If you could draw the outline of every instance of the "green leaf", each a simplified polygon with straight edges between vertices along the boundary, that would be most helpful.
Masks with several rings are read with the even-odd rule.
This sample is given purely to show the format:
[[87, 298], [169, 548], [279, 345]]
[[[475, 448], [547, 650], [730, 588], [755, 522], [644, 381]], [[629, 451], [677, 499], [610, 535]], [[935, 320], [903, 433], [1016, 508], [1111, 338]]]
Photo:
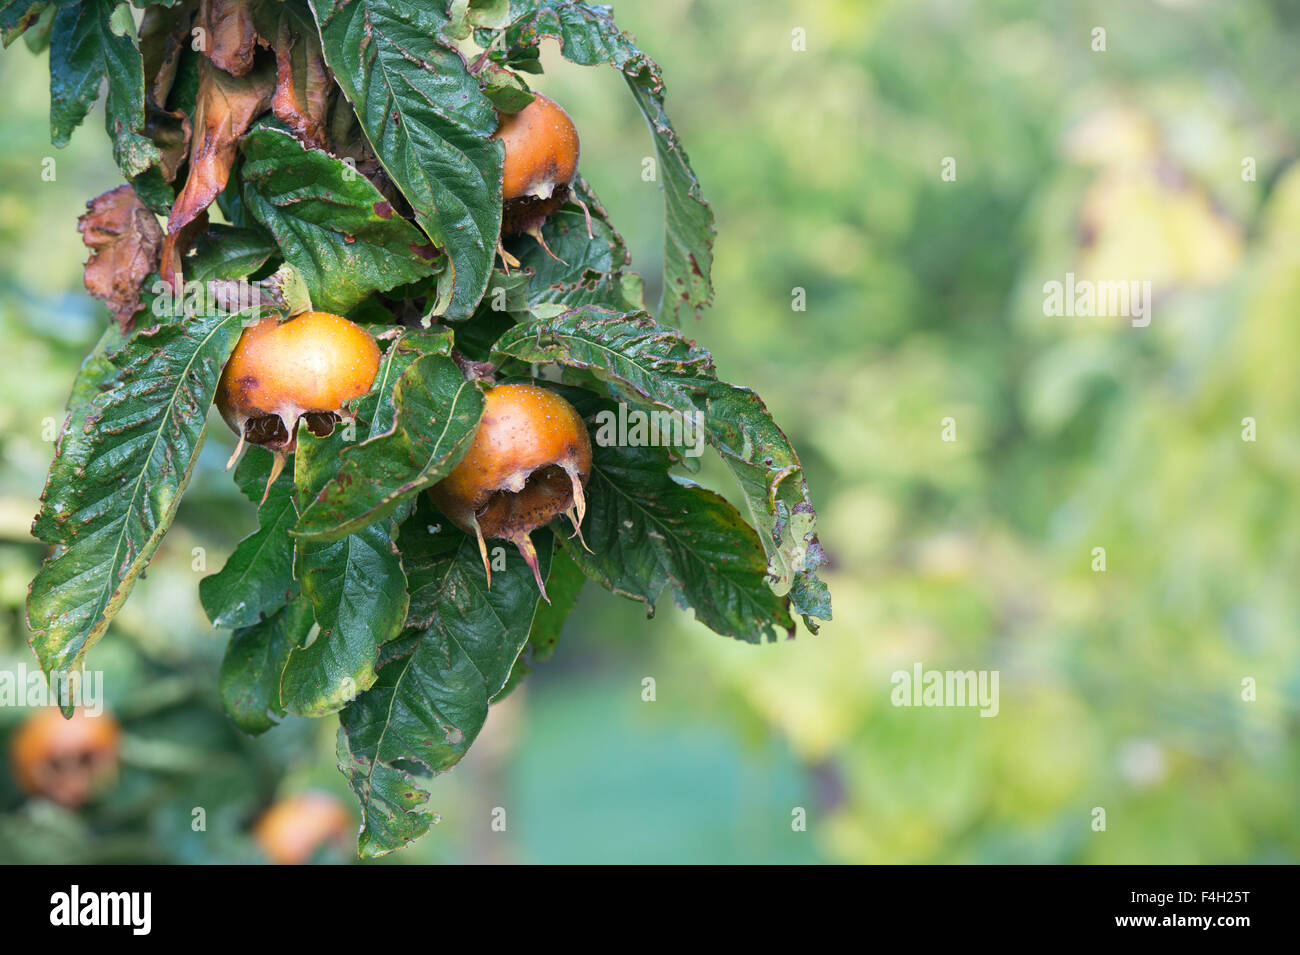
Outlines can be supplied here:
[[437, 255], [417, 229], [395, 213], [390, 204], [368, 180], [340, 160], [318, 150], [306, 148], [287, 131], [261, 125], [250, 132], [243, 142], [243, 198], [246, 209], [272, 233], [284, 259], [302, 272], [316, 308], [344, 314], [367, 296], [433, 274]]
[[450, 0], [448, 7], [448, 24], [445, 30], [447, 35], [462, 38], [466, 37], [474, 27], [502, 27], [510, 23], [510, 0]]
[[[199, 582], [199, 598], [213, 626], [224, 628], [251, 627], [283, 606], [296, 595], [298, 589], [293, 574], [293, 543], [288, 532], [297, 519], [292, 475], [287, 470], [278, 477], [258, 511], [259, 530], [241, 541], [220, 571]], [[272, 456], [261, 448], [252, 448], [245, 454], [236, 471], [236, 480], [245, 494], [254, 502], [260, 501], [270, 474]]]
[[[383, 666], [376, 685], [341, 712], [340, 766], [360, 801], [364, 818], [358, 851], [365, 857], [383, 855], [425, 834], [433, 817], [422, 809], [429, 793], [415, 784], [414, 770], [424, 775], [450, 770], [464, 755], [486, 720], [490, 700], [502, 689], [529, 634], [531, 620], [540, 596], [530, 570], [512, 547], [506, 548], [504, 568], [494, 569], [489, 590], [476, 542], [444, 522], [436, 535], [427, 530], [440, 517], [423, 499], [414, 517], [402, 526], [401, 545], [411, 585], [411, 626], [417, 628], [413, 651]], [[549, 569], [552, 541], [548, 532], [538, 531], [535, 539], [543, 574]]]
[[283, 672], [291, 651], [306, 640], [314, 624], [310, 602], [300, 598], [256, 624], [235, 631], [228, 645], [220, 670], [219, 691], [223, 707], [242, 731], [253, 736], [271, 729], [286, 714], [280, 699], [280, 686]]
[[78, 4], [59, 8], [53, 23], [50, 50], [51, 100], [50, 108], [52, 141], [57, 148], [67, 144], [74, 129], [82, 122], [98, 96], [101, 83], [107, 78], [106, 124], [118, 166], [129, 180], [160, 161], [158, 149], [143, 134], [145, 119], [143, 61], [132, 30], [128, 36], [115, 31], [110, 21], [117, 5], [115, 0], [85, 0]]
[[71, 415], [44, 494], [34, 533], [56, 547], [32, 583], [27, 605], [33, 647], [45, 672], [65, 672], [80, 665], [87, 651], [100, 638], [149, 561], [170, 524], [197, 458], [219, 374], [242, 329], [239, 315], [198, 315], [138, 333], [111, 359], [118, 372], [112, 390], [97, 394]]
[[492, 354], [537, 363], [552, 362], [586, 371], [607, 383], [626, 401], [691, 416], [698, 414], [707, 438], [738, 481], [768, 558], [768, 584], [777, 596], [790, 595], [794, 609], [815, 633], [815, 618], [830, 619], [830, 594], [815, 572], [826, 560], [816, 536], [816, 517], [798, 456], [755, 393], [718, 380], [709, 354], [676, 330], [660, 325], [641, 313], [621, 314], [594, 307], [583, 307], [514, 327], [500, 338]]
[[82, 427], [93, 410], [91, 402], [110, 386], [121, 370], [114, 360], [128, 340], [117, 323], [110, 323], [80, 366], [69, 397], [64, 425], [56, 441], [55, 458], [48, 475], [43, 500], [51, 500], [51, 506], [41, 508], [32, 527], [33, 537], [55, 545], [63, 540], [65, 532], [56, 517], [57, 511], [73, 505], [70, 489], [80, 469], [84, 469], [91, 455], [94, 431]]
[[[407, 614], [406, 577], [391, 538], [390, 522], [375, 523], [338, 541], [325, 544], [306, 543], [298, 545], [295, 571], [305, 597], [310, 601], [320, 630], [315, 642], [292, 651], [281, 681], [281, 698], [287, 711], [295, 715], [315, 717], [337, 712], [376, 681], [375, 666], [379, 645], [397, 634]], [[310, 499], [302, 494], [303, 482], [318, 489], [332, 476], [343, 443], [337, 430], [332, 438], [317, 439], [302, 427], [295, 459], [296, 480], [299, 484], [301, 507]]]
[[794, 633], [787, 598], [775, 595], [765, 581], [766, 561], [759, 537], [730, 502], [711, 491], [668, 473], [673, 460], [667, 448], [617, 444], [617, 405], [571, 389], [565, 393], [585, 417], [593, 434], [593, 471], [587, 486], [588, 510], [582, 526], [587, 548], [566, 538], [565, 550], [586, 574], [612, 591], [645, 602], [650, 612], [665, 587], [671, 586], [681, 607], [694, 609], [697, 619], [719, 634], [755, 643]]
[[517, 73], [497, 66], [488, 62], [479, 74], [486, 95], [498, 111], [505, 113], [519, 112], [536, 98]]
[[337, 477], [330, 481], [304, 512], [293, 533], [303, 540], [335, 540], [389, 515], [399, 503], [444, 478], [464, 454], [473, 439], [483, 408], [483, 396], [477, 385], [466, 380], [456, 363], [444, 355], [432, 354], [420, 357], [404, 372], [394, 391], [395, 419], [392, 428], [344, 452]]
[[663, 292], [659, 310], [660, 320], [678, 323], [683, 314], [697, 314], [712, 301], [713, 215], [664, 108], [665, 89], [659, 67], [635, 46], [633, 38], [615, 25], [609, 7], [559, 0], [541, 0], [515, 4], [522, 11], [504, 33], [510, 59], [535, 52], [544, 37], [559, 41], [564, 57], [583, 66], [607, 63], [620, 70], [652, 133], [665, 195], [665, 236]]
[[453, 343], [453, 334], [449, 329], [437, 328], [430, 330], [403, 328], [385, 352], [379, 371], [369, 393], [358, 403], [357, 416], [358, 428], [352, 440], [366, 442], [389, 432], [394, 428], [398, 412], [396, 401], [396, 384], [416, 360], [425, 355], [450, 356]]
[[[519, 320], [527, 320], [530, 316], [522, 291], [507, 284], [516, 278], [522, 278], [526, 281], [526, 277], [516, 273], [499, 286], [495, 278], [484, 304], [472, 320], [456, 328], [456, 348], [463, 356], [474, 361], [487, 361], [496, 340]], [[498, 293], [503, 307], [499, 312], [486, 304], [490, 301], [497, 301]], [[514, 310], [522, 303], [522, 310]], [[503, 374], [512, 373], [501, 368]], [[521, 366], [525, 373], [528, 366]], [[498, 271], [494, 276], [502, 275]]]
[[0, 40], [6, 48], [16, 39], [27, 31], [40, 19], [45, 18], [52, 8], [45, 0], [0, 0]]
[[131, 180], [132, 187], [139, 199], [149, 210], [162, 217], [166, 217], [175, 198], [173, 186], [165, 180], [160, 165], [150, 167]]
[[[128, 339], [117, 323], [110, 323], [83, 362], [74, 381], [67, 407], [68, 416], [59, 440], [59, 448], [66, 449], [68, 459], [84, 460], [71, 451], [71, 444], [78, 442], [89, 443], [89, 436], [86, 432], [70, 428], [74, 416], [79, 424], [89, 412], [89, 402], [109, 386], [120, 370], [113, 357], [124, 347]], [[36, 536], [46, 539], [41, 533]]]
[[454, 269], [454, 285], [448, 315], [461, 318], [469, 316], [485, 290], [500, 231], [502, 167], [502, 148], [490, 138], [497, 124], [497, 114], [458, 52], [440, 39], [448, 21], [444, 5], [419, 5], [397, 0], [311, 0], [323, 36], [325, 60], [357, 114], [364, 131], [386, 173], [410, 203], [419, 224], [435, 244], [446, 249]]
[[277, 251], [277, 246], [269, 234], [261, 228], [245, 228], [215, 223], [195, 241], [192, 253], [185, 259], [184, 272], [187, 281], [204, 282], [215, 279], [229, 279], [242, 278], [258, 271]]
[[623, 239], [610, 225], [605, 210], [587, 184], [579, 178], [575, 184], [578, 195], [587, 205], [591, 218], [591, 237], [587, 230], [587, 216], [576, 204], [567, 204], [548, 218], [542, 229], [543, 236], [553, 255], [548, 255], [534, 237], [526, 235], [507, 240], [506, 246], [532, 274], [528, 283], [527, 299], [530, 304], [597, 305], [619, 311], [641, 308], [639, 296], [629, 297], [623, 281], [634, 273], [624, 271], [630, 259]]
[[418, 784], [416, 775], [404, 767], [401, 761], [383, 762], [376, 755], [384, 741], [390, 716], [388, 709], [393, 693], [389, 678], [396, 679], [397, 671], [391, 666], [381, 670], [381, 682], [341, 712], [337, 743], [338, 767], [353, 789], [362, 809], [361, 831], [358, 838], [358, 854], [364, 858], [378, 857], [408, 844], [423, 836], [437, 819], [436, 815], [424, 809], [430, 794]]
[[53, 23], [57, 10], [57, 6], [40, 3], [31, 8], [36, 12], [35, 19], [24, 21], [19, 31], [4, 33], [4, 44], [6, 48], [20, 31], [25, 45], [31, 53], [38, 54], [45, 52], [49, 46]]

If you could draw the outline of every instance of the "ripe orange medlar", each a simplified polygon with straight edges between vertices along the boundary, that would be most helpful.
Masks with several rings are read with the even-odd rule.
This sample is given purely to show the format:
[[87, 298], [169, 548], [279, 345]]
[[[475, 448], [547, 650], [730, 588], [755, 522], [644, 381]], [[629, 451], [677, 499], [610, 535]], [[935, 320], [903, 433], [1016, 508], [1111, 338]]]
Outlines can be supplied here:
[[19, 787], [29, 795], [39, 795], [73, 810], [83, 805], [97, 792], [116, 777], [121, 730], [118, 722], [109, 714], [93, 716], [78, 708], [70, 719], [65, 719], [57, 707], [50, 706], [29, 716], [17, 730], [11, 743], [11, 761]]
[[254, 839], [272, 863], [283, 865], [296, 865], [306, 863], [320, 847], [330, 842], [342, 843], [354, 829], [352, 817], [340, 801], [325, 793], [309, 792], [279, 800], [268, 808], [254, 826]]
[[[572, 182], [576, 174], [580, 149], [576, 128], [567, 113], [553, 100], [536, 93], [534, 100], [517, 113], [503, 115], [492, 138], [500, 140], [504, 146], [502, 235], [527, 234], [532, 236], [554, 257], [542, 236], [541, 225], [570, 198]], [[508, 266], [519, 266], [518, 260], [501, 249], [502, 255]], [[591, 231], [589, 212], [587, 216], [589, 238]]]
[[240, 438], [230, 464], [237, 459], [246, 441], [268, 448], [276, 456], [268, 489], [283, 467], [287, 454], [295, 449], [298, 420], [304, 418], [313, 434], [326, 437], [341, 418], [343, 404], [368, 392], [378, 371], [382, 352], [368, 331], [344, 318], [327, 312], [308, 312], [281, 323], [272, 315], [245, 329], [221, 375], [215, 398], [220, 414]]
[[533, 572], [543, 598], [549, 602], [529, 533], [562, 513], [567, 514], [579, 538], [586, 505], [582, 486], [591, 473], [592, 457], [590, 439], [581, 415], [568, 401], [553, 392], [531, 384], [501, 384], [487, 391], [483, 415], [469, 451], [444, 480], [429, 490], [434, 503], [459, 528], [476, 536], [490, 587], [491, 574], [485, 538], [503, 538], [515, 544]]

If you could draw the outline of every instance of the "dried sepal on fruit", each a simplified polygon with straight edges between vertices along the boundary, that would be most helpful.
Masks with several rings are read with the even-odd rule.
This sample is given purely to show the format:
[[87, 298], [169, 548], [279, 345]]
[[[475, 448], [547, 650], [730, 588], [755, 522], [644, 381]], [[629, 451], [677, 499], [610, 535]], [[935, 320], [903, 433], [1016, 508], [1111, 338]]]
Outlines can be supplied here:
[[276, 456], [267, 489], [280, 474], [288, 454], [296, 448], [297, 425], [302, 418], [314, 435], [327, 436], [344, 416], [344, 404], [369, 392], [382, 359], [379, 347], [369, 332], [344, 318], [327, 312], [308, 312], [282, 323], [270, 315], [244, 330], [220, 377], [215, 402], [224, 420], [240, 438], [230, 465], [238, 458], [246, 442], [264, 446]]
[[529, 532], [562, 514], [567, 515], [579, 539], [586, 508], [583, 485], [591, 474], [592, 456], [590, 440], [583, 418], [571, 404], [556, 393], [531, 384], [503, 384], [486, 392], [483, 414], [471, 447], [449, 475], [429, 491], [434, 503], [457, 527], [476, 536], [490, 588], [491, 572], [485, 539], [499, 537], [515, 544], [533, 572], [544, 599], [548, 599]]
[[[534, 237], [554, 258], [540, 231], [546, 219], [573, 197], [571, 186], [577, 171], [580, 149], [578, 134], [570, 117], [557, 103], [542, 94], [535, 94], [535, 98], [520, 111], [502, 116], [493, 138], [502, 142], [504, 147], [502, 236], [526, 234]], [[498, 249], [508, 267], [518, 266], [520, 262], [502, 248]], [[591, 236], [590, 217], [588, 213], [588, 232]]]
[[11, 761], [18, 786], [27, 794], [42, 796], [67, 808], [78, 808], [117, 777], [121, 730], [117, 721], [109, 714], [91, 715], [83, 709], [76, 709], [70, 719], [65, 719], [58, 708], [51, 706], [29, 716], [16, 731], [10, 746]]

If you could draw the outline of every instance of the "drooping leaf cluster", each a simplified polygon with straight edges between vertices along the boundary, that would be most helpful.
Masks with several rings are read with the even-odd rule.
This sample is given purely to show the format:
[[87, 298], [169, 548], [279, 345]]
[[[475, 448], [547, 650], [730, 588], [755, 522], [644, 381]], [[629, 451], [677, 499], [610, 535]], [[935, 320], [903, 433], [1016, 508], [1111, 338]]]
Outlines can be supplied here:
[[[33, 533], [53, 548], [30, 590], [32, 646], [49, 674], [80, 667], [158, 548], [196, 463], [220, 372], [246, 323], [268, 312], [292, 313], [299, 298], [368, 326], [385, 350], [374, 386], [326, 438], [301, 428], [292, 464], [267, 487], [271, 457], [256, 447], [241, 460], [234, 478], [258, 509], [258, 528], [198, 590], [212, 624], [234, 630], [219, 681], [222, 703], [241, 730], [263, 733], [284, 716], [339, 715], [339, 764], [363, 808], [362, 855], [384, 854], [424, 834], [432, 820], [426, 778], [455, 766], [481, 730], [490, 704], [550, 654], [585, 579], [653, 607], [665, 592], [715, 632], [755, 644], [831, 616], [809, 491], [796, 453], [755, 393], [718, 379], [710, 355], [676, 328], [711, 301], [712, 215], [666, 112], [661, 71], [614, 22], [610, 9], [566, 0], [194, 0], [145, 5], [140, 27], [110, 0], [0, 0], [0, 35], [50, 45], [52, 138], [64, 143], [107, 83], [107, 122], [126, 185], [93, 201], [81, 227], [95, 254], [87, 268], [87, 289], [107, 302], [118, 320], [80, 370]], [[491, 137], [501, 114], [527, 105], [547, 37], [574, 63], [618, 69], [648, 123], [662, 176], [666, 219], [662, 300], [652, 318], [626, 249], [590, 183], [580, 177], [541, 231], [549, 253], [531, 237], [502, 236], [502, 146]], [[452, 526], [422, 493], [448, 474], [474, 439], [490, 380], [538, 373], [576, 405], [596, 437], [582, 542], [540, 529], [534, 538], [553, 602], [541, 605], [532, 572], [511, 548], [494, 548], [490, 587], [476, 542]], [[627, 410], [693, 423], [734, 476], [744, 510], [681, 475], [695, 463], [684, 448], [598, 438], [600, 427]], [[501, 247], [521, 264], [506, 271]]]

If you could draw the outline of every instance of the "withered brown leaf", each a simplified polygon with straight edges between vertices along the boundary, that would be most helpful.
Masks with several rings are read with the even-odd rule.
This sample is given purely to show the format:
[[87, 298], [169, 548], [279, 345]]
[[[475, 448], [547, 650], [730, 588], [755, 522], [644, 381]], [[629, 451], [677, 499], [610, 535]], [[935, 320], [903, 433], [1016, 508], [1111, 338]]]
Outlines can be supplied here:
[[87, 212], [80, 217], [77, 228], [92, 253], [84, 268], [84, 283], [91, 295], [106, 302], [124, 333], [129, 331], [140, 308], [140, 292], [144, 279], [158, 267], [160, 250], [163, 243], [163, 232], [154, 214], [143, 205], [130, 185], [126, 184], [104, 193], [87, 203]]
[[314, 32], [296, 32], [286, 16], [280, 22], [275, 45], [277, 68], [276, 88], [272, 102], [272, 111], [299, 139], [316, 148], [325, 148], [325, 128], [332, 82], [325, 64], [318, 35]]
[[153, 4], [145, 10], [139, 31], [146, 86], [146, 134], [160, 151], [160, 170], [168, 182], [173, 181], [186, 160], [192, 134], [191, 118], [182, 110], [166, 110], [167, 99], [175, 79], [182, 49], [188, 38], [193, 14], [191, 8], [180, 6], [169, 8]]
[[253, 68], [256, 49], [259, 39], [254, 23], [252, 0], [201, 0], [198, 15], [197, 26], [205, 32], [206, 56], [214, 64], [235, 76], [246, 76]]
[[163, 253], [162, 277], [175, 287], [181, 279], [180, 261], [187, 249], [186, 237], [193, 231], [184, 229], [206, 210], [226, 185], [237, 155], [238, 141], [257, 117], [268, 109], [274, 86], [274, 70], [269, 62], [243, 77], [236, 77], [200, 58], [199, 65], [199, 87], [188, 177], [171, 210]]
[[180, 5], [173, 7], [151, 5], [145, 9], [139, 29], [139, 45], [144, 67], [146, 94], [159, 107], [165, 106], [176, 76], [182, 48], [187, 43], [193, 14], [189, 7]]

